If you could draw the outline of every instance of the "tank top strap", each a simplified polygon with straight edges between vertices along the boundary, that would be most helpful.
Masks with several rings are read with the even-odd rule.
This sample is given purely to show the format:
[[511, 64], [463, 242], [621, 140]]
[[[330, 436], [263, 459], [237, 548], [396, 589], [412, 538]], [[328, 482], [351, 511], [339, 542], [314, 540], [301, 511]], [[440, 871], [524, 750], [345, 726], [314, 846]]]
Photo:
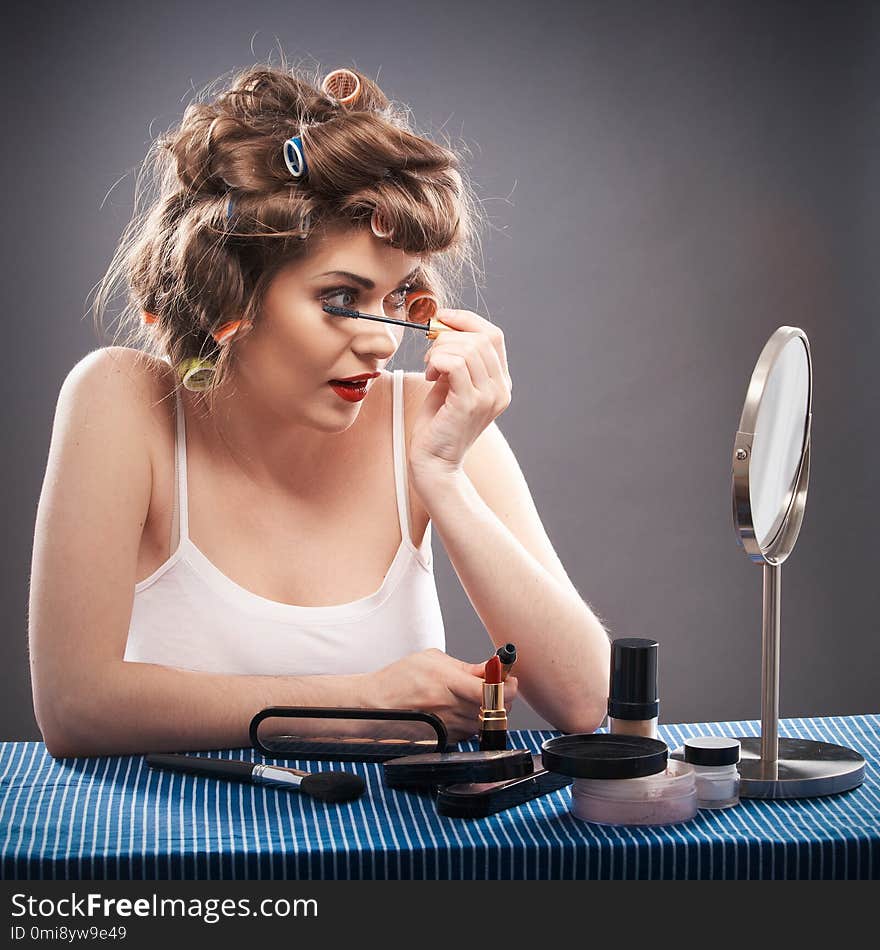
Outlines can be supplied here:
[[189, 537], [188, 520], [188, 496], [185, 417], [182, 400], [179, 391], [175, 388], [176, 415], [175, 480], [174, 515], [173, 520], [179, 527], [173, 534], [171, 550], [175, 550], [175, 539], [178, 544]]
[[410, 547], [414, 547], [410, 528], [408, 484], [404, 419], [404, 369], [393, 370], [393, 439], [394, 471], [398, 513], [401, 535]]

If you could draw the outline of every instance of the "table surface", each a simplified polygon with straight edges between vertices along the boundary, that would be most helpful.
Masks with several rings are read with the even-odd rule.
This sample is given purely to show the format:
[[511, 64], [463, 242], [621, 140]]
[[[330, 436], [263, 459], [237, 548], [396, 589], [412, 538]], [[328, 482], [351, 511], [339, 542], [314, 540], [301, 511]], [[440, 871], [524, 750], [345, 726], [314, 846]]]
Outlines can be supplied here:
[[[779, 735], [831, 742], [856, 750], [866, 759], [865, 782], [852, 791], [822, 798], [778, 801], [744, 800], [735, 808], [699, 811], [696, 818], [678, 825], [647, 828], [599, 825], [578, 820], [570, 813], [570, 789], [565, 788], [480, 820], [440, 817], [430, 795], [392, 790], [383, 785], [381, 764], [267, 760], [249, 748], [203, 754], [224, 758], [276, 762], [312, 770], [348, 770], [364, 776], [368, 791], [352, 804], [328, 805], [298, 793], [148, 768], [142, 756], [52, 760], [41, 742], [0, 743], [0, 877], [7, 879], [633, 879], [877, 878], [880, 874], [880, 715], [782, 720]], [[692, 735], [759, 736], [760, 723], [752, 721], [660, 726], [660, 735], [672, 750]], [[560, 733], [545, 731], [512, 732], [510, 745], [539, 751], [541, 742]]]

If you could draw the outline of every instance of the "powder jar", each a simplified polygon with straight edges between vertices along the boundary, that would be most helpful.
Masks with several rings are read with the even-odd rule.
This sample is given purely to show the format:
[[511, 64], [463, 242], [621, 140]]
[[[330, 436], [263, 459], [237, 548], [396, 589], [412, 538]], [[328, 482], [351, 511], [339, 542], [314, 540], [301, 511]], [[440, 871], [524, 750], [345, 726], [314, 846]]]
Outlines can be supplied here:
[[740, 743], [737, 739], [708, 736], [700, 736], [686, 739], [682, 748], [672, 753], [672, 759], [689, 763], [695, 769], [698, 809], [720, 809], [736, 806], [739, 802], [740, 775], [737, 767], [740, 757]]
[[542, 746], [542, 761], [546, 770], [560, 772], [576, 779], [571, 789], [571, 811], [578, 819], [609, 825], [669, 825], [689, 820], [697, 814], [695, 771], [689, 763], [668, 760], [668, 747], [660, 740], [638, 736], [615, 734], [573, 734], [545, 741]]

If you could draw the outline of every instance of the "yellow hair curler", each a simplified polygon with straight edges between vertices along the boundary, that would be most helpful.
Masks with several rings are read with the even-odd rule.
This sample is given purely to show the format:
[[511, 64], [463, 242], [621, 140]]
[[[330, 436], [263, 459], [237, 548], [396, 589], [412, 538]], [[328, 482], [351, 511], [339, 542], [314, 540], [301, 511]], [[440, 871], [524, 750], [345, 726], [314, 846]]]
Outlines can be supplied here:
[[204, 358], [193, 357], [183, 361], [179, 366], [178, 371], [183, 385], [187, 390], [195, 392], [209, 390], [213, 384], [215, 373], [215, 364], [213, 360]]

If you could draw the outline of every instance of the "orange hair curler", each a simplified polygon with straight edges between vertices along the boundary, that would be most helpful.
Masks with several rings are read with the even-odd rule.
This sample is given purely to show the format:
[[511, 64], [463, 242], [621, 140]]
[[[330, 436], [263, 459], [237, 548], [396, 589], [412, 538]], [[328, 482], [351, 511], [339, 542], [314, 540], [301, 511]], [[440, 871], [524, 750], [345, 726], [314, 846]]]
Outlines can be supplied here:
[[220, 327], [211, 335], [218, 345], [222, 345], [232, 338], [243, 327], [248, 329], [253, 325], [248, 322], [241, 320], [227, 322]]
[[373, 234], [378, 238], [384, 239], [392, 236], [393, 232], [393, 228], [379, 209], [375, 208], [371, 216], [370, 223]]
[[361, 82], [356, 73], [344, 68], [339, 68], [330, 72], [324, 79], [321, 86], [322, 91], [335, 100], [340, 105], [351, 107], [356, 101], [360, 95], [361, 89]]
[[149, 312], [145, 310], [142, 310], [142, 319], [145, 324], [150, 325], [157, 323], [159, 319], [157, 315]]
[[[437, 298], [428, 290], [417, 290], [406, 295], [406, 310], [408, 318], [418, 322], [430, 325], [434, 322], [440, 322], [434, 320], [439, 308]], [[433, 340], [436, 335], [432, 336], [429, 331], [428, 338]]]

